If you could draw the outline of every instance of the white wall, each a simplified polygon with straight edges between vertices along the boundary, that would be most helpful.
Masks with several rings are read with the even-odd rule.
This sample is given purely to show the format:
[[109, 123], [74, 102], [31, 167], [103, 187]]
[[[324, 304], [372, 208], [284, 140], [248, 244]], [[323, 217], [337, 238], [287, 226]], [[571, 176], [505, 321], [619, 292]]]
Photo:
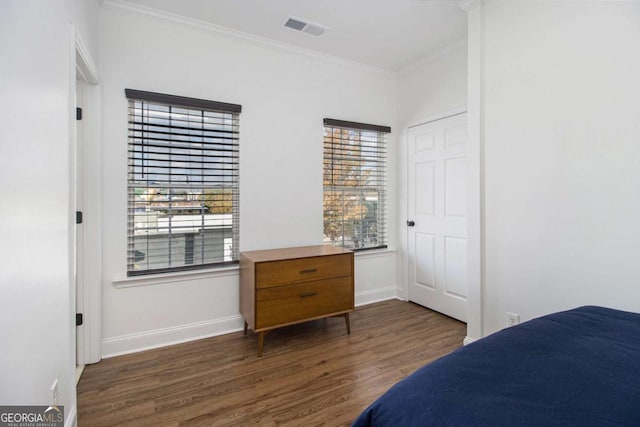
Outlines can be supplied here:
[[414, 126], [441, 114], [466, 106], [467, 92], [467, 44], [463, 42], [454, 45], [431, 57], [427, 58], [400, 72], [398, 80], [398, 122], [401, 127]]
[[638, 261], [640, 228], [640, 75], [640, 57], [636, 48], [640, 43], [640, 2], [491, 2], [484, 6], [484, 117], [486, 270], [484, 293], [484, 335], [505, 327], [505, 311], [519, 312], [523, 320], [550, 312], [587, 304], [595, 304], [640, 312], [640, 265]]
[[[75, 63], [73, 25], [86, 40], [97, 40], [97, 3], [74, 1], [45, 2], [20, 0], [0, 2], [0, 55], [2, 59], [0, 83], [0, 116], [4, 118], [0, 130], [0, 199], [2, 203], [0, 226], [0, 258], [2, 262], [0, 281], [3, 296], [0, 303], [0, 340], [3, 344], [0, 353], [0, 405], [51, 404], [51, 385], [56, 378], [59, 382], [59, 404], [64, 405], [69, 425], [75, 421], [75, 343], [73, 273], [73, 231], [72, 156], [75, 113], [73, 105]], [[91, 42], [91, 54], [97, 58], [96, 45]]]
[[[395, 145], [395, 77], [386, 74], [229, 36], [206, 29], [106, 6], [101, 10], [101, 73], [103, 84], [103, 228], [104, 232], [103, 261], [104, 295], [103, 354], [110, 355], [238, 329], [243, 325], [238, 310], [238, 271], [213, 274], [179, 275], [170, 279], [126, 280], [126, 253], [127, 105], [123, 89], [130, 88], [242, 104], [243, 110], [240, 119], [241, 169], [240, 188], [240, 250], [319, 244], [322, 240], [322, 119], [326, 117], [392, 126], [391, 147]], [[356, 301], [360, 303], [395, 296], [395, 253], [359, 256], [356, 265]], [[390, 187], [395, 188], [395, 154], [392, 148], [390, 155]], [[390, 192], [390, 224], [395, 224], [395, 192]], [[390, 229], [391, 247], [395, 242], [395, 229]]]
[[95, 61], [95, 66], [99, 67], [99, 5], [97, 0], [70, 0], [72, 18], [73, 24], [76, 30], [82, 37], [82, 41], [91, 55], [91, 60]]

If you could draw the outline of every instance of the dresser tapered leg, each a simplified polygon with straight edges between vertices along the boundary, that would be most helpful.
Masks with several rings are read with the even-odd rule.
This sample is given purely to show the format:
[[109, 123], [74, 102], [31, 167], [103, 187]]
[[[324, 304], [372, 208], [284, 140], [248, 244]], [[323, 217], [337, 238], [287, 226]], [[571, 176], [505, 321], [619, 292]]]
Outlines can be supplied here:
[[248, 324], [245, 320], [244, 325], [244, 335], [247, 335], [248, 329]]
[[262, 355], [263, 350], [264, 338], [265, 332], [259, 332], [258, 341], [258, 357], [261, 357]]
[[347, 333], [350, 334], [350, 324], [349, 313], [347, 313], [345, 314], [344, 315], [347, 331]]

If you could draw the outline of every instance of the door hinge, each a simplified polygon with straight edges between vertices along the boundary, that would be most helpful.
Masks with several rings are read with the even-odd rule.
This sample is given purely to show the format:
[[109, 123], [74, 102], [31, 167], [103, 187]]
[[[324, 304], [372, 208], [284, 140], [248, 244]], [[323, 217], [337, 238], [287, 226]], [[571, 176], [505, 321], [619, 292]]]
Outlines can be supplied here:
[[83, 223], [83, 212], [81, 211], [76, 211], [76, 224], [80, 224]]
[[83, 324], [83, 314], [81, 313], [76, 313], [76, 326], [84, 325]]
[[76, 120], [82, 120], [83, 113], [82, 108], [78, 107], [76, 107]]

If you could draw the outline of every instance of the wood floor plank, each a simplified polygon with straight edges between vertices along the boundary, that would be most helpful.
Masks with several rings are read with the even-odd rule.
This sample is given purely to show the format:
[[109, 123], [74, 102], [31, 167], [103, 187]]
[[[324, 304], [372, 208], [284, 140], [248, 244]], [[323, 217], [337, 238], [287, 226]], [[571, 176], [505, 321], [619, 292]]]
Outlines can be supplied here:
[[86, 367], [78, 386], [78, 426], [272, 426], [349, 425], [357, 415], [392, 385], [425, 364], [452, 351], [461, 345], [466, 331], [465, 324], [411, 303], [392, 300], [361, 307], [351, 314], [351, 334], [347, 336], [342, 318], [323, 319], [280, 329], [266, 336], [263, 357], [257, 358], [257, 336], [240, 332], [139, 353], [111, 358]]

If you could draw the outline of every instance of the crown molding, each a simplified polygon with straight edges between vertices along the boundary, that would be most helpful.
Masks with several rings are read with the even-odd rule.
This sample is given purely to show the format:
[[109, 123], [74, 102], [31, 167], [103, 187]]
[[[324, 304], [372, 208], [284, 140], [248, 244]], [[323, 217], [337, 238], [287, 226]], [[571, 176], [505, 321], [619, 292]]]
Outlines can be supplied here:
[[467, 39], [465, 38], [449, 45], [432, 54], [413, 63], [408, 66], [403, 68], [397, 72], [398, 77], [408, 74], [421, 66], [431, 63], [449, 54], [454, 51], [467, 47]]
[[132, 3], [125, 0], [102, 0], [102, 7], [123, 10], [130, 12], [149, 16], [197, 28], [215, 33], [233, 37], [265, 46], [273, 47], [282, 50], [358, 69], [390, 77], [396, 77], [398, 72], [364, 64], [335, 56], [318, 52], [269, 39], [265, 37], [255, 35], [197, 19], [153, 8]]

